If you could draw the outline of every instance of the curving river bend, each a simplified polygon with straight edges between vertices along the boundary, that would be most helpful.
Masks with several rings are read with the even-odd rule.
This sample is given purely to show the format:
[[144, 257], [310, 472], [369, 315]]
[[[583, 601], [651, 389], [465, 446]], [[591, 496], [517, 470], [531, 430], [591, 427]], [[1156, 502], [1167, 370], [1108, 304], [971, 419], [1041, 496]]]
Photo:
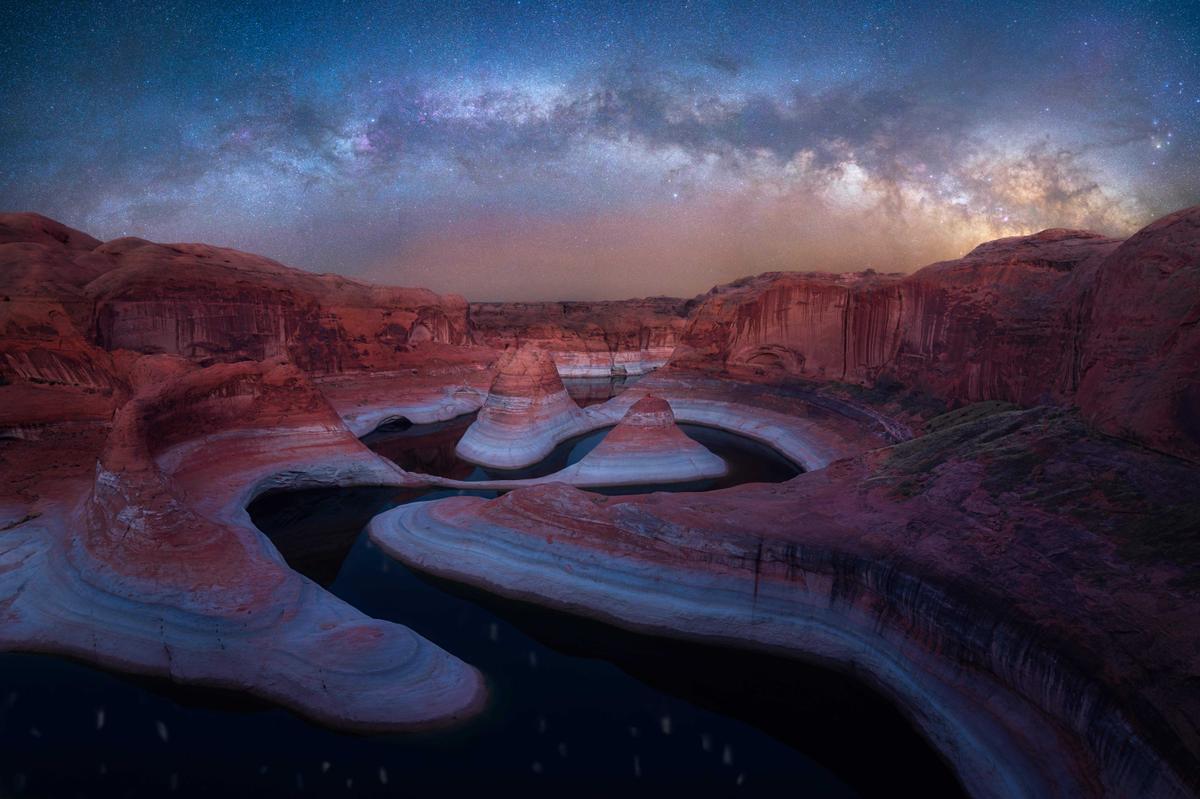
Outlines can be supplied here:
[[[893, 707], [853, 677], [779, 658], [640, 636], [419, 575], [386, 556], [370, 543], [362, 529], [371, 516], [403, 502], [424, 501], [451, 493], [374, 489], [334, 489], [266, 495], [250, 506], [251, 516], [293, 567], [371, 616], [402, 623], [479, 668], [489, 679], [492, 700], [485, 715], [451, 732], [361, 737], [320, 728], [283, 710], [235, 695], [113, 674], [63, 659], [37, 655], [0, 654], [0, 795], [195, 796], [250, 789], [257, 795], [456, 795], [497, 789], [526, 796], [599, 795], [658, 796], [667, 791], [702, 796], [956, 796], [962, 793], [950, 771]], [[470, 419], [434, 425], [380, 431], [364, 441], [407, 468], [466, 479], [497, 477], [455, 459], [452, 446]], [[682, 490], [702, 490], [751, 481], [781, 481], [797, 474], [797, 468], [766, 447], [729, 433], [684, 425], [683, 430], [731, 462], [731, 475], [714, 484], [677, 486]], [[581, 458], [606, 432], [597, 431], [566, 443], [522, 477], [550, 472]]]

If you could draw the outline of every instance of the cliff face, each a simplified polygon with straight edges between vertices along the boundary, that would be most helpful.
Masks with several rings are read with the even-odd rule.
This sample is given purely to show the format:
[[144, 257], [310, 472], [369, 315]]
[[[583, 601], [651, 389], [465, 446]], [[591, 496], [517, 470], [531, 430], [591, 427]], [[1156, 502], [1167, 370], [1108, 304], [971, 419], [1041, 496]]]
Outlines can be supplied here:
[[721, 365], [754, 367], [765, 375], [784, 374], [868, 384], [884, 373], [952, 401], [996, 399], [1034, 403], [1054, 392], [1063, 340], [1070, 339], [1065, 323], [1070, 297], [1064, 289], [1075, 266], [1103, 259], [1119, 242], [1081, 231], [1049, 230], [1032, 236], [1005, 239], [981, 245], [962, 259], [931, 265], [910, 276], [871, 274], [769, 273], [712, 289], [692, 315], [673, 362], [690, 366]]
[[103, 348], [179, 354], [202, 363], [287, 356], [307, 372], [329, 373], [362, 368], [388, 368], [396, 356], [423, 342], [467, 343], [467, 307], [462, 297], [441, 297], [427, 290], [373, 287], [333, 275], [315, 275], [291, 269], [264, 258], [206, 245], [160, 245], [135, 239], [120, 239], [96, 249], [116, 265], [86, 289], [95, 304], [94, 335]]
[[4, 386], [4, 399], [0, 403], [0, 437], [35, 437], [43, 424], [54, 421], [106, 421], [126, 392], [123, 381], [117, 377], [112, 355], [95, 345], [84, 335], [90, 323], [92, 305], [83, 288], [111, 268], [110, 262], [93, 252], [99, 241], [35, 214], [0, 215], [0, 386]]
[[766, 376], [788, 374], [818, 379], [867, 381], [894, 358], [902, 306], [899, 276], [869, 274], [769, 273], [712, 289], [698, 304], [672, 362], [698, 369], [721, 364], [750, 367]]
[[415, 348], [431, 342], [457, 346], [469, 344], [468, 309], [463, 297], [438, 295], [427, 290], [370, 286], [333, 275], [313, 275], [249, 253], [197, 244], [160, 245], [131, 237], [104, 243], [34, 214], [0, 214], [0, 323], [3, 327], [6, 371], [24, 379], [84, 383], [97, 378], [81, 374], [97, 349], [181, 355], [201, 364], [286, 357], [310, 373], [326, 374], [352, 370], [392, 368]]
[[607, 377], [613, 374], [640, 374], [665, 364], [671, 355], [685, 326], [689, 302], [674, 298], [649, 298], [626, 301], [517, 303], [472, 303], [470, 309], [475, 341], [497, 349], [530, 346], [550, 352], [562, 377]]
[[901, 338], [893, 369], [899, 379], [955, 403], [996, 399], [1032, 405], [1064, 396], [1065, 355], [1070, 342], [1079, 334], [1070, 317], [1077, 281], [1071, 281], [1073, 271], [1105, 258], [1120, 242], [1083, 231], [1049, 230], [1031, 236], [1003, 239], [981, 245], [962, 259], [931, 265], [905, 279], [902, 288], [904, 310], [900, 324]]
[[1079, 311], [1085, 322], [1078, 367], [1079, 383], [1074, 395], [1086, 418], [1105, 430], [1146, 443], [1158, 449], [1194, 459], [1200, 456], [1200, 206], [1164, 217], [1130, 238], [1087, 274]]
[[770, 273], [715, 288], [699, 300], [671, 363], [695, 369], [755, 371], [766, 382], [789, 375], [870, 385], [883, 381], [913, 387], [954, 405], [985, 400], [1078, 405], [1098, 428], [1186, 458], [1200, 459], [1200, 283], [1200, 208], [1190, 208], [1154, 223], [1124, 243], [1092, 233], [1058, 229], [983, 244], [961, 259], [931, 265], [909, 276]]

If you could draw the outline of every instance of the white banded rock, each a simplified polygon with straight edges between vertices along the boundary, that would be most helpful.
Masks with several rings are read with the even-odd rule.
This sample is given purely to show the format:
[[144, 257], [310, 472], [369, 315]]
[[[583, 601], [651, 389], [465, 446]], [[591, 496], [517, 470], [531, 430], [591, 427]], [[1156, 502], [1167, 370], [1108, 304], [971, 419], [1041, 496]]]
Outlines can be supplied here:
[[560, 441], [583, 432], [591, 427], [588, 418], [569, 395], [550, 356], [543, 351], [532, 349], [516, 349], [505, 352], [497, 365], [497, 374], [476, 420], [468, 429], [455, 449], [460, 458], [483, 466], [502, 469], [517, 469], [532, 465], [548, 455]]

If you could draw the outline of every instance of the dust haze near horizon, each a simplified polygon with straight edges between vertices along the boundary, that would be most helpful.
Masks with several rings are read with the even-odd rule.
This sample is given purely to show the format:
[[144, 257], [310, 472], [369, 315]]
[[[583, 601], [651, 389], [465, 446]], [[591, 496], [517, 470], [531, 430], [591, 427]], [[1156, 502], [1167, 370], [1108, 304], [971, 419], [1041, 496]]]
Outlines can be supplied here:
[[962, 254], [983, 241], [1053, 227], [1085, 228], [1121, 237], [1173, 210], [1200, 202], [1200, 12], [1194, 3], [960, 3], [931, 8], [878, 2], [806, 7], [795, 3], [635, 5], [542, 2], [354, 5], [304, 0], [283, 13], [265, 1], [226, 9], [190, 3], [34, 3], [0, 9], [0, 209], [38, 211], [103, 239], [132, 234], [157, 241], [202, 241], [260, 253], [299, 268], [462, 294], [473, 300], [609, 299], [653, 295], [691, 296], [739, 276], [774, 270], [905, 271]]

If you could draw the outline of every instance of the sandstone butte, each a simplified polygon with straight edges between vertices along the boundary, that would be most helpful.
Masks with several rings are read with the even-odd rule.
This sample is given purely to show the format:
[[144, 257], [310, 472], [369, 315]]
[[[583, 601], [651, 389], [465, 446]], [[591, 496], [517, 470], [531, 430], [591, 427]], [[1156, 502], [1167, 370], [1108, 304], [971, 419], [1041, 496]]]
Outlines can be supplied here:
[[[733, 282], [692, 300], [476, 305], [423, 290], [382, 288], [291, 269], [264, 258], [215, 247], [124, 239], [105, 243], [35, 214], [0, 215], [0, 648], [65, 653], [116, 668], [250, 691], [328, 723], [358, 729], [423, 727], [469, 717], [487, 700], [478, 672], [402, 626], [370, 619], [290, 570], [244, 509], [260, 492], [312, 486], [429, 485], [371, 452], [356, 438], [391, 420], [434, 422], [493, 406], [498, 427], [559, 420], [538, 446], [619, 421], [646, 394], [663, 398], [678, 419], [723, 427], [773, 445], [807, 469], [791, 481], [710, 492], [604, 497], [557, 482], [515, 489], [495, 500], [461, 497], [402, 506], [371, 521], [371, 536], [395, 557], [431, 572], [635, 629], [782, 652], [857, 672], [890, 697], [943, 753], [973, 796], [1195, 796], [1200, 794], [1200, 231], [1200, 207], [1166, 216], [1123, 242], [1068, 229], [1000, 240], [909, 275], [770, 273]], [[554, 362], [567, 374], [635, 371], [667, 357], [670, 363], [602, 406], [564, 404]]]
[[521, 348], [507, 350], [497, 361], [495, 377], [477, 417], [457, 445], [457, 454], [467, 461], [499, 469], [516, 469], [536, 463], [549, 454], [557, 443], [587, 430], [586, 416], [568, 393], [550, 355], [542, 350]]
[[[579, 487], [608, 487], [689, 483], [722, 477], [729, 472], [726, 462], [678, 428], [670, 403], [663, 398], [639, 391], [640, 397], [628, 407], [618, 424], [608, 431], [597, 445], [576, 463], [543, 477], [516, 479], [498, 479], [467, 481], [429, 476], [430, 485], [450, 488], [510, 490], [521, 487], [553, 483], [563, 483]], [[619, 406], [615, 403], [603, 412], [583, 413], [584, 430], [606, 427]], [[803, 454], [791, 453], [799, 461]], [[685, 403], [682, 397], [676, 400]]]
[[619, 423], [573, 468], [573, 476], [583, 485], [610, 485], [684, 482], [722, 477], [729, 469], [723, 460], [686, 435], [675, 425], [675, 418], [668, 401], [652, 394], [646, 394], [629, 407]]

